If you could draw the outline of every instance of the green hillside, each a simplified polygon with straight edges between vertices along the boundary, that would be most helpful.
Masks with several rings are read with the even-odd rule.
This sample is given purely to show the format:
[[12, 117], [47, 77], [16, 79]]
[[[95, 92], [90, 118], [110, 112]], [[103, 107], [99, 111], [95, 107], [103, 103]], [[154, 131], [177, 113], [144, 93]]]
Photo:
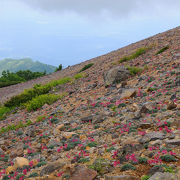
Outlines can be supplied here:
[[32, 61], [34, 60], [27, 58], [23, 58], [25, 59], [8, 59], [0, 60], [0, 77], [1, 75], [3, 70], [9, 70], [11, 72], [16, 72], [22, 70], [29, 70], [33, 72], [42, 72], [46, 71], [46, 73], [51, 73], [55, 71], [56, 67], [51, 65], [44, 64], [40, 62], [36, 61]]

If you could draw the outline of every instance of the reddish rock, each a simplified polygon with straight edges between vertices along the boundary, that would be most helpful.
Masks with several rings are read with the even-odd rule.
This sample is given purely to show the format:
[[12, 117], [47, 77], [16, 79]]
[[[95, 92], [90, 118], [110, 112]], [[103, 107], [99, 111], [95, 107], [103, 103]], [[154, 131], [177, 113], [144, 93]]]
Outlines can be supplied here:
[[97, 172], [91, 169], [89, 169], [83, 166], [78, 166], [75, 170], [75, 171], [72, 176], [71, 179], [72, 180], [92, 180], [97, 176]]

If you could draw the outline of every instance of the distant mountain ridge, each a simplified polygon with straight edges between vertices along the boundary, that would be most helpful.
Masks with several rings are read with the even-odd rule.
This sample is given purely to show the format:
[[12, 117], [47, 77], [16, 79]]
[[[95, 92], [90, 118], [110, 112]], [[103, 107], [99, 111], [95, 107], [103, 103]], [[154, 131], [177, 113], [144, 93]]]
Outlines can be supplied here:
[[9, 70], [11, 72], [16, 72], [20, 70], [29, 70], [33, 72], [42, 72], [46, 71], [46, 73], [51, 73], [55, 71], [56, 67], [51, 65], [44, 64], [38, 61], [33, 61], [33, 60], [29, 58], [17, 59], [11, 59], [7, 58], [9, 59], [0, 60], [0, 77], [1, 75], [3, 70]]

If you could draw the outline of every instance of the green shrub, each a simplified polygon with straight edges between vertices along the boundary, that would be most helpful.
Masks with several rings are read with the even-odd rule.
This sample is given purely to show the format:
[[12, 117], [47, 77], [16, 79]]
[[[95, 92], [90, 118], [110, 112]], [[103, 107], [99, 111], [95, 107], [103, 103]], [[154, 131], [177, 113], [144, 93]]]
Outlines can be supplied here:
[[90, 161], [90, 159], [88, 158], [82, 158], [78, 160], [78, 163], [85, 163]]
[[49, 93], [50, 90], [52, 90], [52, 88], [58, 85], [65, 84], [71, 81], [71, 79], [70, 77], [66, 77], [58, 80], [54, 80], [45, 85], [36, 84], [33, 88], [26, 90], [22, 93], [18, 95], [13, 97], [4, 104], [7, 107], [16, 107], [21, 105], [22, 104], [27, 102], [40, 95], [46, 94]]
[[5, 133], [12, 130], [16, 130], [24, 127], [30, 126], [32, 123], [31, 119], [30, 121], [29, 119], [27, 122], [23, 124], [24, 123], [20, 122], [16, 125], [15, 124], [11, 124], [7, 126], [0, 129], [0, 134]]
[[144, 48], [140, 48], [136, 50], [136, 52], [128, 56], [125, 56], [119, 60], [119, 63], [125, 62], [136, 58], [145, 53], [146, 53], [146, 52], [149, 48], [142, 47]]
[[44, 116], [38, 116], [36, 120], [36, 122], [40, 122], [44, 120], [46, 117], [47, 116], [42, 115]]
[[136, 170], [136, 168], [131, 164], [126, 164], [122, 166], [121, 169], [122, 171], [131, 170]]
[[11, 108], [10, 108], [2, 106], [1, 108], [0, 106], [0, 119], [1, 121], [4, 117], [5, 119], [6, 114], [8, 113], [13, 109]]
[[45, 95], [41, 95], [34, 98], [25, 105], [28, 111], [36, 110], [41, 107], [45, 104], [49, 104], [48, 105], [52, 104], [59, 99], [63, 97], [63, 96], [56, 95], [52, 94], [43, 94]]
[[147, 158], [139, 157], [138, 162], [141, 164], [146, 164], [147, 162]]
[[145, 175], [141, 177], [141, 180], [147, 180], [151, 177], [149, 175]]
[[84, 77], [84, 74], [83, 73], [79, 73], [74, 76], [75, 79], [79, 79]]
[[108, 159], [99, 158], [95, 160], [92, 165], [89, 166], [89, 168], [94, 170], [98, 172], [98, 174], [102, 174], [100, 175], [107, 173], [109, 168], [111, 168], [111, 164], [110, 161], [106, 160]]
[[171, 155], [163, 155], [165, 156], [160, 156], [160, 159], [166, 162], [169, 162], [176, 161], [175, 157]]
[[52, 88], [48, 85], [43, 85], [45, 86], [40, 85], [36, 85], [31, 89], [25, 90], [24, 92], [18, 95], [13, 97], [4, 104], [7, 107], [15, 107], [21, 105], [22, 103], [26, 103], [26, 102], [31, 100], [33, 98], [39, 95], [48, 93], [51, 89]]
[[16, 180], [19, 180], [22, 179], [20, 180], [25, 179], [25, 175], [23, 174], [19, 174], [16, 176]]
[[170, 46], [166, 46], [164, 47], [157, 52], [156, 55], [160, 54], [170, 48], [168, 47]]
[[88, 69], [95, 64], [93, 63], [91, 63], [86, 65], [79, 71], [82, 72]]
[[114, 147], [111, 147], [105, 150], [108, 152], [112, 152], [110, 151], [114, 150], [116, 149]]
[[44, 161], [39, 162], [36, 166], [36, 167], [40, 167], [45, 165], [48, 164]]
[[168, 166], [166, 167], [165, 168], [165, 172], [174, 173], [175, 173], [175, 172], [174, 168]]
[[34, 172], [32, 173], [27, 177], [30, 178], [39, 176], [38, 173]]
[[57, 67], [59, 68], [56, 68], [55, 72], [63, 70], [62, 69], [62, 64], [61, 64]]
[[142, 72], [143, 69], [138, 67], [132, 66], [128, 66], [127, 68], [129, 71], [131, 75], [135, 75], [141, 72]]
[[0, 88], [9, 86], [20, 83], [21, 82], [23, 81], [7, 81], [5, 82], [0, 82]]
[[97, 145], [97, 143], [95, 142], [91, 142], [87, 144], [87, 146], [92, 147], [96, 147]]
[[66, 77], [58, 80], [54, 80], [48, 83], [47, 86], [48, 84], [51, 88], [56, 86], [59, 85], [65, 84], [72, 81], [73, 80], [69, 77]]

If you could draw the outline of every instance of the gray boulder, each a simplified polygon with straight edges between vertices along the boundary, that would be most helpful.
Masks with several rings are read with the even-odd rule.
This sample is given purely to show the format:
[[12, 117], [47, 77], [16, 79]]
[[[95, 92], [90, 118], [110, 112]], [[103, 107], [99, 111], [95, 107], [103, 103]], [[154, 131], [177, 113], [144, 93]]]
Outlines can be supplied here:
[[128, 69], [126, 67], [122, 66], [118, 66], [118, 67], [113, 68], [108, 71], [104, 73], [104, 81], [106, 86], [107, 86], [119, 83], [126, 80], [130, 75], [130, 73]]

